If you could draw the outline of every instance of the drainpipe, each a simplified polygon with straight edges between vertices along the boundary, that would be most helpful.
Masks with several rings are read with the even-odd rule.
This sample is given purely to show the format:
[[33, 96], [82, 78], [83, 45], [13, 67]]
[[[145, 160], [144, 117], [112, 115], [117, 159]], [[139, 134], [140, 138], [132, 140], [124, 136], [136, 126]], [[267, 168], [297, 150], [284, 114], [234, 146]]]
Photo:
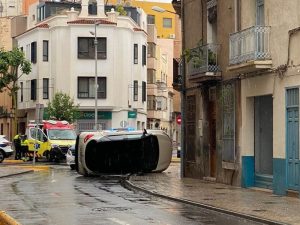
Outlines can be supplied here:
[[[182, 77], [181, 96], [181, 146], [180, 155], [181, 163], [180, 174], [181, 178], [185, 177], [185, 159], [186, 151], [185, 153], [186, 143], [186, 120], [185, 116], [186, 106], [185, 107], [186, 101], [186, 79], [185, 72], [186, 74], [185, 56], [182, 54], [182, 72], [181, 70]], [[182, 52], [183, 53], [185, 49], [185, 37], [184, 26], [185, 28], [184, 21], [184, 16], [185, 18], [184, 11], [184, 3], [185, 2], [181, 1], [181, 22], [182, 42]]]

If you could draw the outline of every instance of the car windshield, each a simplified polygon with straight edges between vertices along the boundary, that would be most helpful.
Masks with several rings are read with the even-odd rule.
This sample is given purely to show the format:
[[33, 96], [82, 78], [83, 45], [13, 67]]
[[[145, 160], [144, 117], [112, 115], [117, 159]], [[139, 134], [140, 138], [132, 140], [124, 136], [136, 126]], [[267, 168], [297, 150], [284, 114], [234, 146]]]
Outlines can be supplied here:
[[74, 130], [68, 130], [58, 129], [54, 129], [52, 130], [48, 130], [48, 135], [49, 139], [54, 140], [75, 140], [76, 138], [76, 134]]

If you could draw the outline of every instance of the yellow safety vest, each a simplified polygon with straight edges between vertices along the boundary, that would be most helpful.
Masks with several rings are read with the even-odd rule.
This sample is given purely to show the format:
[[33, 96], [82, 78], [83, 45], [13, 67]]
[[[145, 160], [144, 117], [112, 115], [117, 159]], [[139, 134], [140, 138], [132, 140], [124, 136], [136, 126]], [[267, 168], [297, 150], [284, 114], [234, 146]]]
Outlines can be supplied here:
[[23, 146], [28, 146], [28, 142], [29, 143], [27, 139], [21, 142], [22, 147]]

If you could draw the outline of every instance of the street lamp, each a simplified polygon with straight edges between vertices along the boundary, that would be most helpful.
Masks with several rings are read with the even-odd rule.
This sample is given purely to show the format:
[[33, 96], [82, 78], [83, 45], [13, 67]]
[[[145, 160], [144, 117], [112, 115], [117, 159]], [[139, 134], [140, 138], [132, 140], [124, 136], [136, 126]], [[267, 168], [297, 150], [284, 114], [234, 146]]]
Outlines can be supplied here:
[[[186, 92], [185, 70], [185, 58], [186, 57], [182, 56], [181, 78], [181, 144], [180, 142], [181, 146], [180, 154], [181, 164], [180, 173], [181, 177], [185, 176], [184, 170], [185, 166], [184, 156], [185, 158], [185, 150], [186, 142], [185, 138], [186, 134], [185, 129], [186, 121], [185, 116], [186, 110], [185, 106]], [[182, 52], [184, 52], [185, 45], [184, 32], [184, 20], [183, 22], [184, 16], [184, 11], [182, 6], [181, 9], [181, 15], [180, 15], [175, 12], [173, 12], [157, 6], [152, 6], [152, 10], [157, 12], [162, 13], [166, 12], [178, 15], [181, 19], [181, 23], [182, 45]]]
[[177, 13], [167, 10], [158, 6], [154, 6], [153, 5], [152, 10], [160, 13], [168, 12], [173, 14], [177, 14]]
[[95, 19], [94, 24], [94, 32], [90, 32], [93, 36], [94, 34], [94, 38], [95, 56], [95, 80], [94, 84], [95, 94], [95, 115], [94, 130], [97, 131], [98, 129], [98, 83], [97, 66], [97, 59], [98, 61], [97, 54], [98, 43], [97, 36], [97, 25], [99, 25], [99, 21], [98, 23]]

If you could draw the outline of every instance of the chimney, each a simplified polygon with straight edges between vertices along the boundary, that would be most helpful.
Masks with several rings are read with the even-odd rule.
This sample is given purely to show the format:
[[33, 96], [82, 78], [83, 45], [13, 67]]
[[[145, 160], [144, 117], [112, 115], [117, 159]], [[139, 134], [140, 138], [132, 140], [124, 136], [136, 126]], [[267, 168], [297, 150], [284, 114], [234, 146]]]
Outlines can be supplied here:
[[88, 17], [88, 1], [90, 0], [82, 0], [81, 3], [81, 11], [79, 17]]
[[76, 20], [78, 17], [79, 12], [75, 11], [73, 6], [71, 9], [71, 10], [66, 12], [68, 17], [68, 21]]
[[117, 17], [119, 14], [119, 12], [115, 12], [114, 7], [113, 9], [112, 7], [110, 12], [107, 12], [108, 20], [109, 21], [115, 23], [117, 23]]
[[97, 0], [97, 16], [100, 17], [106, 17], [105, 12], [104, 0]]

